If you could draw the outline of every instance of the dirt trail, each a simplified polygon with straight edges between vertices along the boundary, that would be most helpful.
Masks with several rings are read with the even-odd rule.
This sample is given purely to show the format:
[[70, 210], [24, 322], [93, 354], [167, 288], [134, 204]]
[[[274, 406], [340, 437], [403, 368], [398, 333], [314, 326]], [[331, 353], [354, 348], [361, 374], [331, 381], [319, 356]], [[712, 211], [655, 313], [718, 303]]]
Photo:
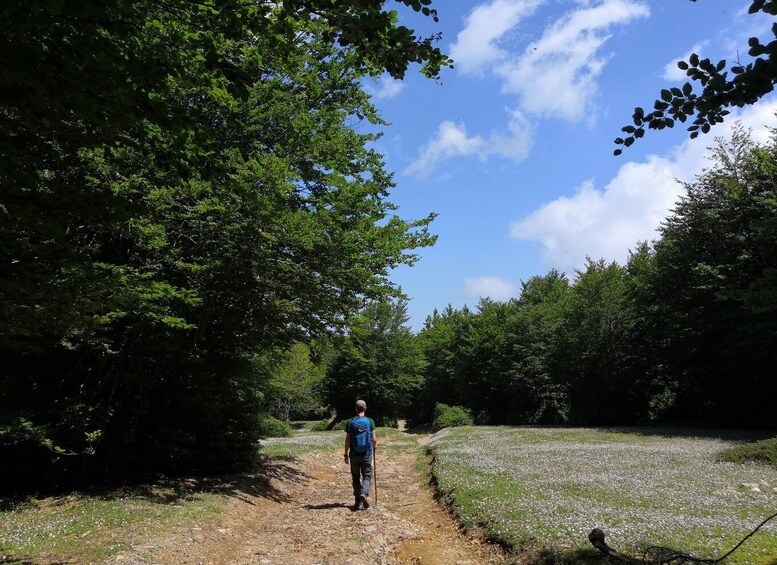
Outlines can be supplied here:
[[218, 524], [199, 526], [162, 535], [129, 554], [116, 557], [110, 562], [129, 564], [275, 564], [325, 565], [370, 563], [404, 565], [462, 565], [499, 564], [504, 562], [502, 555], [493, 547], [462, 535], [449, 515], [433, 498], [432, 493], [413, 468], [416, 458], [416, 450], [394, 449], [385, 443], [378, 451], [377, 461], [378, 505], [373, 503], [369, 509], [353, 512], [349, 506], [352, 502], [349, 468], [343, 462], [340, 452], [306, 454], [287, 462], [276, 460], [268, 464], [257, 481], [264, 481], [259, 487], [234, 489], [240, 494], [231, 496]]

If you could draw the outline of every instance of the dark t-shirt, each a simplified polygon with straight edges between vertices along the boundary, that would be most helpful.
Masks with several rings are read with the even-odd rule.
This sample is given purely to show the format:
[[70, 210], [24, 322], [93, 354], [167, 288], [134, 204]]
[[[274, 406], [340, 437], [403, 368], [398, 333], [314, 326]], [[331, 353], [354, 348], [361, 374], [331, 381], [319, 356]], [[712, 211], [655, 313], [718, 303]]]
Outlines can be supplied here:
[[[352, 424], [354, 417], [346, 421], [345, 429], [346, 433], [350, 434], [352, 428]], [[372, 434], [375, 430], [375, 424], [372, 419], [367, 417], [369, 421], [370, 427], [370, 433]], [[370, 438], [370, 452], [372, 449], [372, 443]]]

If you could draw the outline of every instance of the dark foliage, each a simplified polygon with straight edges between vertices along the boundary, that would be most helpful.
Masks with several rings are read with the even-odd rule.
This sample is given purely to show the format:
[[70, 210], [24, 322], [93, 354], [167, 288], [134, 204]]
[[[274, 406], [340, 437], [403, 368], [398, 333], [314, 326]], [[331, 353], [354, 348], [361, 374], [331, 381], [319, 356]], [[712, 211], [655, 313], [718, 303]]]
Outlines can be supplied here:
[[[398, 294], [386, 276], [390, 268], [415, 261], [412, 249], [431, 243], [424, 221], [403, 221], [386, 198], [393, 185], [380, 156], [368, 147], [376, 136], [357, 132], [353, 120], [381, 123], [360, 85], [364, 76], [386, 70], [399, 78], [410, 63], [422, 63], [431, 77], [448, 61], [425, 39], [414, 37], [381, 2], [153, 2], [149, 1], [65, 2], [5, 2], [0, 9], [0, 294], [0, 454], [18, 463], [4, 466], [0, 488], [21, 490], [42, 485], [74, 485], [99, 477], [240, 467], [255, 459], [260, 418], [281, 395], [268, 388], [268, 358], [297, 340], [344, 326], [344, 320], [370, 300]], [[305, 408], [283, 401], [281, 412]], [[433, 15], [422, 1], [417, 10]]]
[[[777, 76], [777, 39], [764, 43], [756, 36], [748, 39], [748, 54], [752, 59], [746, 62], [738, 60], [729, 65], [725, 59], [715, 63], [707, 58], [701, 59], [696, 53], [692, 53], [687, 60], [678, 62], [678, 67], [686, 72], [687, 76], [701, 87], [701, 92], [695, 92], [692, 82], [687, 82], [681, 87], [674, 87], [661, 90], [659, 99], [654, 102], [653, 110], [649, 112], [638, 106], [632, 117], [633, 125], [627, 125], [621, 129], [627, 135], [614, 139], [618, 148], [613, 152], [616, 156], [621, 154], [624, 147], [628, 147], [646, 134], [646, 128], [659, 130], [674, 127], [677, 122], [685, 123], [691, 117], [696, 116], [688, 129], [691, 139], [702, 133], [708, 133], [715, 124], [722, 123], [730, 111], [726, 108], [751, 105], [773, 91]], [[777, 15], [777, 3], [773, 0], [753, 0], [748, 10], [750, 14], [764, 13], [773, 16]], [[777, 23], [772, 25], [772, 37], [777, 38]]]

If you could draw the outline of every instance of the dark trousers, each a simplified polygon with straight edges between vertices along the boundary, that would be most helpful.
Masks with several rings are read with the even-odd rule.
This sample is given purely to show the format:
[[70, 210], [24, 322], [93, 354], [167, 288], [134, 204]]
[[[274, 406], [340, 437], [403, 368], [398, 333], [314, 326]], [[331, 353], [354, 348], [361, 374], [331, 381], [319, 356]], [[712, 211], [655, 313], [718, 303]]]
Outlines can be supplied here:
[[354, 497], [357, 498], [362, 495], [366, 497], [369, 493], [373, 467], [372, 458], [372, 452], [362, 455], [350, 453], [350, 465], [352, 480]]

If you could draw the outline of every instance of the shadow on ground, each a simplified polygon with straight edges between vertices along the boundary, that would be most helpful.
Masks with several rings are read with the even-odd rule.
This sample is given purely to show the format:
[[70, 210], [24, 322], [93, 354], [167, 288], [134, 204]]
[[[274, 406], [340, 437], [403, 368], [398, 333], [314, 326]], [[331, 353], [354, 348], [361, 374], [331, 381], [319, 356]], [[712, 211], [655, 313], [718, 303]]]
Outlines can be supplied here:
[[[167, 479], [130, 488], [128, 493], [163, 504], [173, 504], [201, 493], [208, 493], [237, 498], [251, 505], [254, 498], [264, 498], [279, 502], [290, 502], [291, 497], [273, 485], [273, 480], [281, 481], [285, 484], [299, 484], [308, 480], [309, 476], [292, 464], [297, 460], [292, 457], [275, 457], [263, 456], [254, 469], [234, 474]], [[108, 498], [116, 497], [118, 493], [111, 493]], [[128, 494], [124, 491], [120, 496]]]
[[[36, 497], [47, 497], [65, 500], [70, 496], [89, 497], [111, 500], [133, 497], [143, 498], [156, 503], [169, 505], [188, 500], [201, 493], [210, 493], [228, 497], [234, 497], [253, 505], [253, 499], [259, 497], [279, 502], [289, 502], [291, 497], [273, 485], [273, 480], [280, 481], [288, 485], [300, 484], [308, 480], [309, 476], [295, 466], [297, 458], [262, 456], [256, 465], [251, 469], [241, 472], [170, 478], [164, 477], [153, 480], [129, 483], [105, 485], [84, 490], [61, 490], [49, 493], [38, 493]], [[14, 511], [30, 504], [32, 499], [28, 494], [8, 497], [0, 497], [0, 511]], [[8, 561], [2, 561], [4, 556], [0, 553], [0, 565]]]
[[303, 508], [310, 510], [324, 510], [338, 508], [343, 508], [350, 509], [351, 506], [341, 502], [337, 502], [335, 503], [326, 503], [314, 505], [309, 504], [303, 505]]
[[432, 426], [429, 424], [423, 424], [425, 425], [420, 425], [409, 429], [405, 429], [404, 432], [408, 434], [415, 435], [429, 435], [433, 433]]
[[523, 547], [515, 554], [513, 558], [508, 558], [508, 563], [513, 565], [610, 565], [616, 561], [610, 561], [593, 548], [583, 548], [575, 550], [561, 550], [544, 547], [533, 547], [530, 543], [527, 546]]

